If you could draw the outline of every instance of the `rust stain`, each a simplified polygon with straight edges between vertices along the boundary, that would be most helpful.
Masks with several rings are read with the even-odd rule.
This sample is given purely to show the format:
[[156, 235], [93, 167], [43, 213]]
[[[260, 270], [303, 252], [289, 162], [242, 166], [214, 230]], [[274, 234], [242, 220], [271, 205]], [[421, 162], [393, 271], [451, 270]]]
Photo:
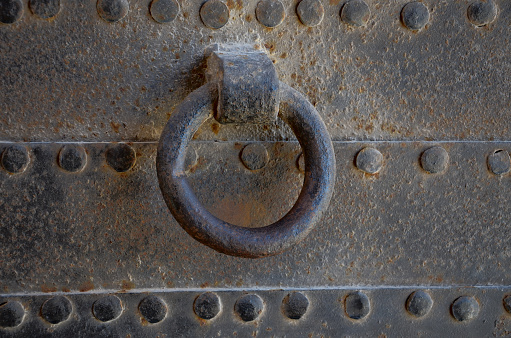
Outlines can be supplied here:
[[121, 288], [123, 291], [127, 291], [135, 288], [135, 284], [131, 281], [122, 280], [121, 284]]
[[89, 291], [94, 289], [94, 284], [90, 281], [86, 281], [79, 287], [79, 291], [82, 292], [84, 292]]
[[110, 124], [115, 133], [119, 133], [120, 124], [118, 123], [116, 123], [112, 121], [111, 120]]
[[219, 133], [220, 125], [216, 123], [213, 123], [211, 126], [211, 128], [214, 134], [215, 133], [217, 135]]
[[45, 293], [47, 293], [56, 292], [57, 290], [58, 289], [54, 286], [49, 286], [45, 284], [44, 284], [42, 285], [41, 286], [41, 291]]

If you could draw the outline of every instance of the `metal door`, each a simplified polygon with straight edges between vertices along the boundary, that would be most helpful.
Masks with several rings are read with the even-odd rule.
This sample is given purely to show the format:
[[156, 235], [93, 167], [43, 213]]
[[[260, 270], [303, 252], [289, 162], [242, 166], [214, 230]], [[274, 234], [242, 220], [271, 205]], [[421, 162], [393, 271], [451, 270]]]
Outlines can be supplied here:
[[[182, 337], [245, 336], [280, 337], [509, 336], [511, 331], [510, 168], [511, 3], [504, 0], [483, 1], [267, 0], [0, 0], [0, 304], [0, 337], [29, 336]], [[263, 228], [284, 217], [283, 227]], [[192, 198], [190, 205], [175, 202]]]

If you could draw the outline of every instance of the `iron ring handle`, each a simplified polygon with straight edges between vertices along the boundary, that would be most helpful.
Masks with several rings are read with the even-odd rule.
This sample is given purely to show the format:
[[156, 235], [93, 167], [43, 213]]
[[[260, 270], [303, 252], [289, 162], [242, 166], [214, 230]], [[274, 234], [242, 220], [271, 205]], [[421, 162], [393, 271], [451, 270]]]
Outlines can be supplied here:
[[218, 251], [229, 255], [254, 258], [278, 254], [305, 238], [319, 220], [329, 204], [332, 195], [335, 178], [335, 157], [331, 140], [324, 124], [316, 110], [302, 94], [281, 82], [280, 87], [280, 105], [279, 117], [288, 124], [296, 136], [303, 150], [305, 162], [305, 174], [303, 186], [295, 205], [285, 216], [273, 224], [258, 228], [246, 228], [230, 224], [215, 217], [201, 205], [187, 181], [184, 166], [186, 152], [189, 142], [200, 126], [213, 112], [213, 104], [218, 97], [217, 84], [207, 83], [190, 94], [175, 110], [168, 121], [161, 135], [157, 152], [157, 172], [160, 186], [164, 199], [172, 214], [187, 233], [200, 242]]

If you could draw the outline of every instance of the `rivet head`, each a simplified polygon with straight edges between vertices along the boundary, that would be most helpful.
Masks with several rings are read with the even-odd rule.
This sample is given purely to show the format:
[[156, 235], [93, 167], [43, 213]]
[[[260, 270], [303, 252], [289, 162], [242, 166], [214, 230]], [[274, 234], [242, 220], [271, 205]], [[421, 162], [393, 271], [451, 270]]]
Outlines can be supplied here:
[[25, 146], [17, 145], [13, 145], [4, 150], [1, 160], [4, 169], [13, 174], [21, 173], [25, 171], [28, 166], [30, 159], [28, 151]]
[[236, 301], [235, 306], [235, 311], [242, 320], [246, 322], [252, 321], [258, 318], [262, 312], [264, 308], [264, 304], [262, 299], [258, 295], [252, 294], [248, 294], [250, 295], [245, 295], [241, 297]]
[[508, 295], [504, 297], [503, 302], [504, 309], [510, 314], [511, 314], [511, 295]]
[[296, 10], [299, 19], [303, 24], [307, 26], [312, 27], [319, 25], [322, 21], [324, 16], [324, 8], [320, 0], [303, 0], [298, 3]]
[[70, 301], [66, 297], [62, 296], [56, 296], [44, 302], [41, 308], [41, 316], [48, 322], [52, 324], [58, 324], [67, 320], [72, 312], [72, 305]]
[[167, 313], [167, 306], [163, 300], [153, 295], [149, 295], [140, 302], [139, 307], [139, 311], [144, 318], [150, 323], [154, 324], [162, 321], [166, 317]]
[[101, 18], [108, 22], [114, 22], [118, 21], [124, 17], [128, 13], [129, 9], [129, 5], [128, 0], [97, 0], [97, 11]]
[[256, 143], [251, 143], [243, 148], [240, 155], [242, 162], [247, 169], [252, 170], [257, 170], [261, 169], [267, 165], [269, 158], [268, 153], [266, 149], [262, 144]]
[[228, 22], [230, 14], [229, 9], [226, 4], [219, 0], [209, 0], [203, 4], [200, 10], [200, 15], [201, 19], [206, 26], [213, 29], [220, 29]]
[[66, 145], [60, 150], [58, 160], [60, 166], [65, 170], [71, 172], [78, 172], [82, 170], [85, 166], [87, 162], [87, 156], [84, 148], [80, 146], [74, 145]]
[[150, 5], [150, 13], [152, 17], [156, 22], [161, 23], [167, 23], [172, 22], [176, 18], [179, 13], [180, 9], [179, 3], [175, 0], [153, 0]]
[[447, 152], [444, 148], [437, 146], [430, 148], [423, 152], [421, 156], [421, 165], [424, 170], [429, 173], [435, 174], [440, 173], [446, 170], [449, 162], [449, 156]]
[[126, 172], [132, 168], [135, 164], [136, 160], [136, 155], [135, 151], [132, 147], [128, 145], [123, 143], [119, 143], [109, 148], [106, 152], [106, 161], [112, 168], [118, 172]]
[[281, 1], [277, 0], [263, 0], [258, 3], [256, 9], [256, 17], [259, 22], [263, 25], [269, 28], [275, 27], [281, 24], [285, 17], [285, 10], [283, 5]]
[[283, 300], [282, 306], [282, 310], [285, 316], [293, 320], [297, 320], [303, 317], [307, 311], [309, 305], [309, 301], [307, 297], [303, 293], [297, 292], [292, 292], [286, 296]]
[[357, 154], [356, 159], [356, 164], [357, 168], [369, 174], [376, 174], [381, 170], [383, 162], [383, 156], [380, 151], [374, 148], [368, 147], [363, 149]]
[[433, 305], [433, 301], [430, 295], [424, 291], [420, 290], [414, 292], [410, 294], [406, 302], [406, 310], [412, 315], [419, 318], [424, 316], [428, 314], [431, 309]]
[[29, 0], [29, 7], [33, 14], [43, 19], [49, 19], [55, 17], [59, 13], [61, 6], [60, 0]]
[[424, 4], [420, 2], [410, 2], [404, 6], [401, 12], [401, 18], [403, 25], [407, 28], [411, 30], [419, 30], [425, 27], [425, 25], [429, 22], [430, 16], [428, 8]]
[[112, 295], [108, 295], [99, 299], [94, 302], [92, 310], [94, 317], [100, 321], [104, 322], [108, 322], [117, 319], [121, 314], [123, 310], [121, 300], [116, 296]]
[[207, 292], [200, 295], [195, 299], [194, 306], [194, 311], [197, 316], [203, 319], [208, 320], [212, 319], [218, 315], [221, 310], [221, 303], [219, 297], [215, 293], [211, 292]]
[[477, 1], [473, 3], [468, 7], [467, 11], [467, 15], [469, 20], [473, 25], [478, 26], [484, 26], [491, 23], [496, 19], [497, 15], [497, 7], [495, 3], [491, 0], [487, 0], [483, 1]]
[[301, 173], [305, 173], [305, 160], [303, 152], [302, 154], [301, 152], [296, 161], [297, 170], [298, 169]]
[[497, 175], [501, 175], [506, 174], [510, 171], [511, 167], [511, 159], [508, 152], [504, 150], [497, 150], [488, 156], [487, 164], [489, 169], [493, 174]]
[[0, 327], [5, 328], [12, 328], [20, 325], [23, 321], [25, 315], [25, 311], [21, 303], [17, 301], [8, 301], [0, 305]]
[[22, 17], [23, 13], [23, 5], [21, 0], [0, 0], [0, 22], [6, 24], [11, 24], [17, 21]]
[[342, 21], [353, 26], [365, 26], [369, 20], [371, 14], [370, 9], [366, 2], [362, 0], [351, 0], [342, 6], [340, 15]]
[[451, 313], [454, 318], [458, 321], [468, 321], [474, 318], [478, 315], [480, 307], [477, 301], [474, 297], [464, 296], [458, 298], [452, 303], [451, 308]]
[[354, 292], [347, 295], [344, 300], [345, 310], [346, 313], [349, 318], [357, 320], [365, 318], [369, 314], [370, 310], [370, 302], [368, 297], [364, 293], [360, 292]]

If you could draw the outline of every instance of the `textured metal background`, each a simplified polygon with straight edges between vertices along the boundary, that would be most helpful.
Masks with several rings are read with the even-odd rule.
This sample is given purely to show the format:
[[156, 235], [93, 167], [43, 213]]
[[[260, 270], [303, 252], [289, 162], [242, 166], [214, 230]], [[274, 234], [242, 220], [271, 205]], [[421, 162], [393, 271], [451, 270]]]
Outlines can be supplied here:
[[[488, 169], [488, 156], [498, 149], [511, 152], [509, 115], [511, 2], [497, 0], [498, 18], [481, 28], [468, 21], [467, 8], [473, 1], [423, 1], [432, 16], [424, 29], [414, 32], [404, 27], [399, 15], [406, 1], [366, 1], [372, 13], [366, 27], [353, 27], [341, 22], [339, 12], [345, 0], [322, 1], [326, 15], [318, 27], [305, 27], [294, 12], [298, 1], [283, 1], [286, 17], [282, 24], [270, 30], [259, 23], [255, 14], [257, 1], [227, 0], [230, 14], [227, 24], [216, 31], [203, 25], [199, 13], [203, 1], [180, 0], [180, 12], [172, 23], [159, 24], [149, 15], [149, 0], [130, 1], [127, 16], [112, 24], [99, 17], [95, 1], [62, 0], [60, 13], [48, 21], [35, 17], [27, 0], [23, 0], [23, 15], [15, 24], [0, 24], [0, 153], [16, 142], [28, 147], [31, 160], [25, 172], [13, 175], [0, 168], [0, 302], [20, 298], [30, 319], [16, 329], [0, 330], [0, 336], [30, 332], [66, 336], [77, 327], [81, 332], [115, 336], [124, 333], [153, 336], [163, 331], [169, 335], [241, 335], [280, 336], [309, 333], [319, 336], [408, 336], [412, 335], [507, 336], [511, 330], [508, 316], [501, 304], [511, 282], [510, 174], [495, 175]], [[255, 43], [269, 52], [281, 81], [302, 92], [319, 111], [335, 144], [337, 175], [334, 198], [324, 219], [306, 240], [282, 255], [255, 260], [225, 256], [196, 242], [179, 227], [163, 202], [155, 173], [156, 144], [172, 110], [205, 81], [204, 49], [213, 43]], [[189, 179], [201, 201], [213, 214], [234, 224], [251, 227], [269, 224], [284, 215], [296, 200], [304, 178], [297, 166], [300, 149], [289, 128], [282, 123], [256, 126], [220, 125], [211, 117], [195, 135]], [[275, 311], [285, 293], [272, 288], [309, 290], [313, 313], [292, 325], [268, 310], [267, 317], [238, 329], [239, 321], [231, 320], [232, 303], [244, 290], [261, 291]], [[175, 309], [190, 307], [200, 288], [213, 289], [228, 298], [222, 319], [208, 323], [198, 320], [191, 312], [172, 310], [167, 321], [141, 331], [136, 305], [143, 290], [162, 292]], [[131, 314], [106, 329], [89, 320], [91, 299], [101, 292], [130, 292], [125, 300]], [[367, 319], [357, 323], [347, 320], [340, 307], [333, 309], [323, 303], [337, 299], [347, 285], [354, 289], [365, 285], [376, 307]], [[393, 312], [416, 286], [432, 289], [441, 306], [420, 323]], [[73, 318], [57, 326], [47, 325], [38, 317], [38, 309], [45, 297], [41, 293], [67, 292], [76, 306]], [[467, 323], [455, 323], [448, 305], [467, 290], [473, 290], [482, 308], [478, 318]], [[62, 145], [76, 142], [86, 149], [88, 160], [83, 172], [65, 172], [56, 161]], [[136, 150], [137, 159], [133, 168], [121, 174], [106, 162], [106, 150], [124, 140]], [[451, 157], [444, 173], [429, 174], [421, 168], [420, 155], [431, 146], [442, 146]], [[371, 176], [356, 168], [355, 155], [369, 145], [384, 154], [380, 173]], [[240, 151], [251, 142], [265, 146], [269, 160], [262, 170], [248, 170], [240, 160]]]

